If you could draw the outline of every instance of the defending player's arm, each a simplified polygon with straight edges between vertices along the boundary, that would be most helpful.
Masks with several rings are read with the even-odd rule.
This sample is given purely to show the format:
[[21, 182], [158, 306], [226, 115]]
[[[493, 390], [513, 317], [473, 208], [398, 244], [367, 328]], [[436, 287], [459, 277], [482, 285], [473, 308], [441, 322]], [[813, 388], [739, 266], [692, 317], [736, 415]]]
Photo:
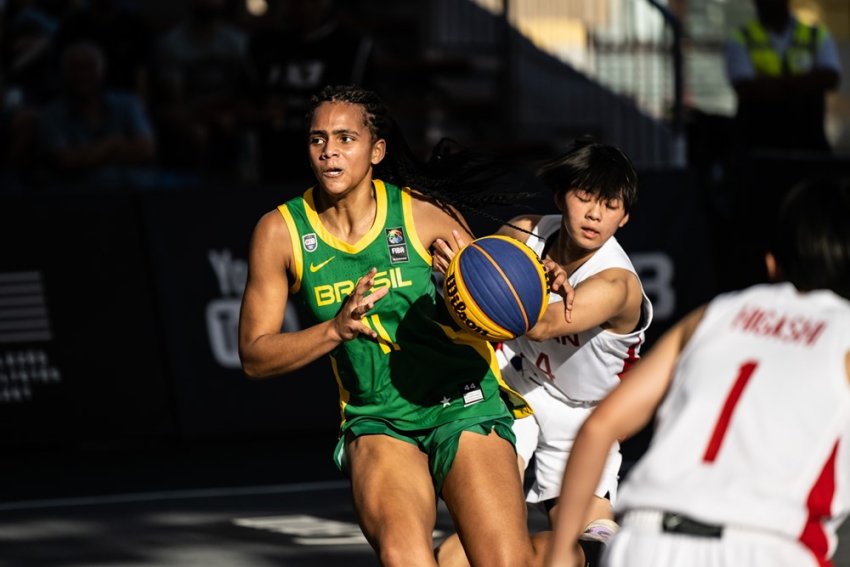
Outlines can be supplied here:
[[262, 216], [255, 229], [250, 248], [248, 277], [241, 307], [239, 327], [239, 350], [244, 372], [252, 378], [265, 378], [290, 372], [302, 367], [328, 353], [341, 343], [361, 334], [375, 338], [377, 334], [361, 322], [362, 317], [387, 293], [387, 288], [381, 288], [372, 293], [368, 293], [373, 284], [374, 268], [358, 280], [356, 287], [334, 318], [296, 332], [281, 332], [289, 293], [289, 278], [293, 272], [291, 242], [285, 221], [276, 210]]
[[[547, 271], [559, 281], [560, 287], [553, 284], [552, 289], [563, 297], [566, 289], [573, 292], [571, 304], [566, 309], [569, 316], [565, 318], [565, 305], [561, 302], [551, 303], [535, 326], [525, 335], [530, 339], [538, 341], [581, 332], [600, 326], [614, 332], [625, 334], [633, 331], [639, 322], [643, 295], [639, 281], [631, 271], [617, 268], [605, 270], [583, 281], [573, 291], [566, 282], [566, 273], [560, 265], [551, 261], [554, 266], [547, 266]], [[529, 236], [522, 230], [529, 231], [539, 222], [540, 216], [530, 215], [513, 218], [507, 225], [500, 228], [498, 232], [522, 241]]]
[[631, 332], [637, 327], [641, 315], [642, 291], [636, 276], [626, 269], [613, 268], [598, 273], [576, 285], [572, 306], [572, 313], [569, 321], [564, 318], [564, 308], [561, 302], [550, 303], [543, 315], [537, 323], [526, 335], [530, 339], [538, 341], [581, 332], [600, 326], [613, 332], [624, 334]]
[[585, 513], [592, 499], [611, 446], [616, 440], [631, 436], [648, 423], [665, 394], [672, 379], [675, 365], [679, 355], [702, 317], [704, 309], [700, 307], [668, 331], [649, 352], [630, 370], [628, 379], [621, 382], [597, 407], [581, 427], [570, 454], [564, 474], [557, 512], [553, 522], [554, 529], [546, 565], [550, 567], [573, 567], [578, 538], [584, 528]]
[[[573, 291], [566, 279], [567, 275], [561, 266], [554, 262], [548, 262], [555, 265], [547, 265], [547, 271], [558, 280], [560, 286], [552, 285], [552, 291], [558, 292], [567, 301], [565, 318], [565, 305], [561, 302], [550, 303], [540, 320], [525, 334], [530, 340], [540, 341], [581, 332], [600, 326], [617, 333], [631, 333], [638, 324], [643, 296], [638, 278], [631, 272], [617, 268], [605, 270], [583, 281]], [[499, 228], [499, 233], [524, 241], [528, 236], [523, 230], [530, 231], [540, 220], [539, 216], [529, 215], [513, 218], [510, 223]]]

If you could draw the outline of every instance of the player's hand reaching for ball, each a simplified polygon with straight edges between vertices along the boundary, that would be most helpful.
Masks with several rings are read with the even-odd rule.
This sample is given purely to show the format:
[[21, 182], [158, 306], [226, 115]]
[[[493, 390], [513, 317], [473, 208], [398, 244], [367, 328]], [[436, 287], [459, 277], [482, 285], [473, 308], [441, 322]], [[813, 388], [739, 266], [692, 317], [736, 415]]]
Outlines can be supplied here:
[[435, 240], [433, 248], [435, 253], [432, 256], [432, 266], [433, 270], [441, 274], [445, 275], [452, 259], [458, 251], [466, 245], [466, 241], [457, 230], [452, 230], [453, 243], [449, 243], [444, 240], [439, 238]]
[[558, 263], [548, 258], [542, 260], [550, 283], [550, 290], [563, 297], [565, 321], [571, 323], [571, 315], [575, 291], [568, 280], [568, 275], [565, 269]]
[[373, 267], [363, 276], [358, 280], [352, 293], [346, 298], [337, 314], [333, 320], [333, 328], [342, 341], [352, 340], [360, 334], [373, 338], [377, 338], [377, 333], [362, 322], [362, 318], [373, 308], [376, 303], [388, 293], [389, 287], [382, 287], [368, 294], [374, 284], [374, 279], [377, 269]]

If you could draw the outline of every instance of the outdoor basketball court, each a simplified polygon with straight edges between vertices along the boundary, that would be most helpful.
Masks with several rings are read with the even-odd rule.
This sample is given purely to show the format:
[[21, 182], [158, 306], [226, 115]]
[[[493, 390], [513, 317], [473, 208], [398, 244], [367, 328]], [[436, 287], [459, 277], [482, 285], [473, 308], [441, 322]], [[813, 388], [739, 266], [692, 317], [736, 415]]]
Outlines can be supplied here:
[[[356, 524], [346, 481], [335, 471], [322, 451], [303, 448], [323, 444], [287, 441], [261, 444], [230, 444], [170, 453], [159, 451], [142, 452], [133, 456], [104, 453], [81, 461], [65, 455], [24, 455], [5, 463], [0, 506], [0, 565], [12, 567], [62, 566], [67, 567], [133, 566], [206, 567], [271, 567], [374, 566], [378, 563]], [[440, 504], [435, 540], [452, 531], [450, 516]], [[528, 511], [531, 530], [544, 529], [546, 519], [536, 510]], [[837, 556], [835, 567], [850, 567], [850, 550]], [[276, 476], [284, 480], [275, 484], [252, 484]], [[843, 551], [848, 549], [850, 530], [845, 524]], [[53, 497], [32, 497], [39, 494]]]

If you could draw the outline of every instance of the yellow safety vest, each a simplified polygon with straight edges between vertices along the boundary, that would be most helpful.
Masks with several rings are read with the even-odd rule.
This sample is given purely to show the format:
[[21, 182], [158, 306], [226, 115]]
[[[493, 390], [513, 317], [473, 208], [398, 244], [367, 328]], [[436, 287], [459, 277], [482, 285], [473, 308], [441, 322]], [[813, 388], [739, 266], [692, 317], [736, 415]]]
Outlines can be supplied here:
[[778, 77], [802, 74], [811, 70], [819, 47], [826, 37], [826, 28], [822, 25], [809, 26], [797, 21], [793, 33], [792, 40], [783, 57], [772, 46], [769, 35], [759, 21], [752, 20], [733, 33], [733, 39], [746, 47], [757, 75]]

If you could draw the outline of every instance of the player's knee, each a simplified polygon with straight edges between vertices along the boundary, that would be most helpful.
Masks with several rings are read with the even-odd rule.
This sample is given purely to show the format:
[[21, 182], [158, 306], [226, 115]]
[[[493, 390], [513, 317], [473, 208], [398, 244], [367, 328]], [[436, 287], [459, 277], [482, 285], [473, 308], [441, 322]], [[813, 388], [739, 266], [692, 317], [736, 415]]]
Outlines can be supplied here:
[[381, 539], [376, 549], [382, 566], [387, 567], [404, 567], [414, 565], [425, 565], [433, 563], [432, 541], [427, 541], [412, 537], [408, 534], [398, 533], [394, 535], [386, 534]]

